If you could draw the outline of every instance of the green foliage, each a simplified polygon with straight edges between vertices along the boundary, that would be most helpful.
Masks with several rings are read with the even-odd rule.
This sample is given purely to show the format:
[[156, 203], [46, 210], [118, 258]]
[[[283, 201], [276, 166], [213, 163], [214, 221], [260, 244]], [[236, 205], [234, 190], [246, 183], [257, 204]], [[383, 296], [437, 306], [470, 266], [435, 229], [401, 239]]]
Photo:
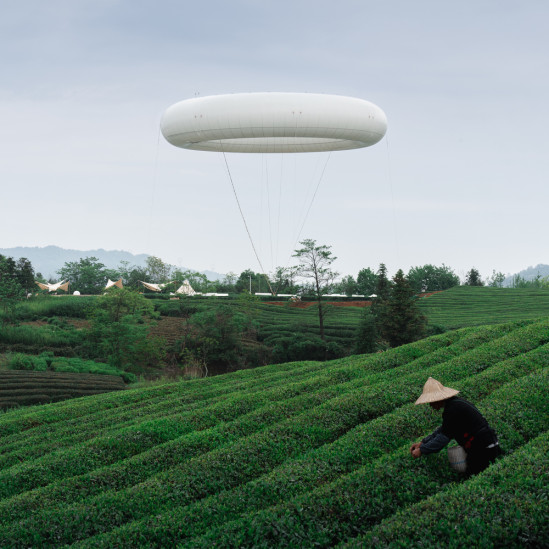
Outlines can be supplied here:
[[306, 239], [300, 242], [301, 248], [296, 250], [292, 257], [296, 257], [300, 262], [298, 272], [301, 277], [312, 280], [311, 293], [316, 297], [318, 305], [319, 333], [321, 339], [325, 340], [324, 323], [325, 310], [322, 303], [322, 295], [326, 293], [338, 274], [331, 270], [331, 265], [337, 258], [333, 256], [329, 246], [323, 245], [317, 245], [316, 241], [311, 239]]
[[378, 341], [379, 335], [377, 330], [375, 317], [370, 307], [364, 308], [364, 310], [356, 334], [355, 352], [358, 354], [375, 352], [378, 348]]
[[272, 358], [273, 362], [285, 362], [303, 360], [329, 360], [343, 355], [343, 351], [340, 345], [334, 342], [326, 342], [319, 337], [313, 334], [305, 334], [299, 332], [287, 337], [280, 337], [276, 339], [276, 343], [272, 350]]
[[164, 262], [160, 258], [153, 256], [149, 256], [146, 261], [146, 266], [145, 270], [147, 277], [147, 282], [156, 283], [164, 283], [168, 282], [171, 276], [172, 270], [172, 266]]
[[[549, 433], [547, 431], [523, 446], [510, 456], [500, 461], [482, 474], [466, 483], [452, 486], [404, 509], [381, 522], [365, 535], [349, 543], [344, 547], [408, 547], [422, 545], [453, 547], [473, 546], [480, 547], [547, 547], [549, 543], [549, 531], [547, 527], [547, 517], [549, 513], [549, 501], [547, 497], [547, 457], [549, 453]], [[466, 520], [455, 520], [461, 516]]]
[[[344, 542], [358, 546], [383, 545], [453, 544], [452, 532], [459, 532], [470, 546], [476, 538], [486, 545], [547, 544], [547, 527], [539, 517], [546, 515], [547, 442], [548, 406], [549, 320], [520, 322], [454, 331], [380, 353], [326, 362], [298, 362], [240, 371], [233, 374], [109, 394], [6, 413], [0, 416], [0, 546], [12, 547], [75, 545], [85, 547], [170, 547], [335, 546]], [[450, 469], [444, 454], [413, 461], [408, 452], [409, 444], [433, 429], [441, 420], [432, 410], [412, 404], [430, 374], [474, 402], [497, 430], [506, 456], [479, 476], [465, 480]], [[522, 459], [533, 452], [522, 474]]]
[[442, 291], [460, 285], [459, 277], [448, 267], [443, 264], [441, 268], [428, 264], [421, 267], [412, 267], [409, 271], [406, 277], [410, 284], [413, 290], [417, 293], [425, 292]]
[[417, 308], [414, 292], [410, 286], [402, 271], [403, 270], [399, 270], [393, 279], [393, 285], [390, 299], [387, 305], [386, 314], [379, 326], [380, 334], [383, 339], [389, 342], [391, 347], [396, 347], [403, 344], [412, 342], [424, 336], [427, 319]]
[[25, 296], [25, 291], [24, 287], [21, 283], [21, 279], [24, 275], [17, 269], [17, 265], [12, 258], [6, 258], [0, 254], [0, 299], [1, 317], [2, 323], [12, 322], [15, 317], [15, 309], [17, 305]]
[[71, 284], [71, 290], [78, 291], [82, 294], [99, 294], [105, 287], [109, 273], [105, 266], [95, 257], [81, 258], [78, 262], [66, 262], [62, 268], [57, 273], [63, 279], [69, 280]]
[[191, 353], [195, 359], [199, 359], [209, 365], [220, 365], [233, 370], [240, 364], [243, 357], [242, 350], [242, 335], [250, 329], [252, 321], [250, 315], [240, 308], [232, 308], [226, 305], [220, 305], [195, 314], [189, 320], [190, 329], [180, 344], [180, 353]]
[[501, 272], [497, 272], [494, 269], [492, 273], [486, 284], [490, 287], [495, 287], [499, 288], [503, 287], [503, 284], [505, 280], [505, 274]]
[[84, 359], [76, 357], [69, 357], [55, 356], [53, 352], [49, 351], [45, 351], [38, 355], [30, 355], [22, 353], [8, 353], [5, 359], [5, 365], [8, 369], [15, 370], [44, 371], [87, 373], [101, 375], [107, 375], [120, 376], [127, 382], [136, 382], [138, 378], [134, 375], [115, 368], [107, 364]]
[[421, 310], [428, 318], [430, 323], [450, 329], [461, 327], [506, 322], [516, 319], [537, 318], [549, 314], [549, 291], [545, 289], [536, 289], [530, 288], [520, 289], [485, 287], [458, 286], [444, 292], [436, 294], [430, 297], [418, 300], [418, 305]]
[[472, 268], [466, 275], [466, 279], [464, 285], [469, 286], [484, 286], [484, 283], [481, 278], [480, 274], [478, 270], [474, 268]]
[[364, 311], [357, 333], [356, 349], [365, 352], [373, 352], [378, 349], [382, 349], [387, 346], [394, 347], [417, 340], [425, 335], [427, 318], [417, 309], [415, 293], [400, 269], [391, 282], [386, 278], [386, 266], [382, 264], [378, 272], [377, 293], [370, 310]]
[[527, 279], [519, 274], [513, 276], [511, 283], [511, 288], [516, 288], [549, 289], [549, 277], [542, 277], [539, 271], [535, 278]]
[[120, 390], [125, 387], [121, 377], [116, 375], [106, 375], [114, 372], [101, 371], [100, 365], [97, 365], [96, 372], [103, 375], [94, 375], [87, 373], [76, 373], [76, 368], [70, 368], [57, 372], [50, 371], [48, 367], [47, 358], [19, 355], [12, 358], [11, 365], [16, 367], [16, 370], [0, 371], [0, 410], [19, 407], [60, 401], [72, 398]]
[[357, 286], [357, 293], [367, 296], [374, 294], [377, 286], [377, 275], [374, 271], [369, 268], [364, 268], [359, 271], [356, 282]]
[[95, 302], [95, 298], [87, 296], [64, 296], [38, 295], [18, 303], [15, 313], [16, 319], [20, 321], [29, 320], [37, 320], [49, 317], [61, 317], [83, 319], [87, 316], [90, 308]]
[[140, 373], [147, 365], [158, 363], [163, 357], [162, 342], [155, 338], [149, 337], [149, 320], [154, 314], [154, 307], [152, 303], [136, 292], [114, 287], [98, 298], [90, 314], [91, 326], [86, 344], [90, 356], [101, 357], [113, 367]]

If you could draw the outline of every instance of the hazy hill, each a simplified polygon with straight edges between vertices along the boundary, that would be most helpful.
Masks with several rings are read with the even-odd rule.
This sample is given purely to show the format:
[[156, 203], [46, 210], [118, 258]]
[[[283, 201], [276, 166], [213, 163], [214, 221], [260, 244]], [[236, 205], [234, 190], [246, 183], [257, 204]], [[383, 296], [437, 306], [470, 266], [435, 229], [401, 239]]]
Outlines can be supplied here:
[[[549, 265], [545, 264], [539, 264], [534, 267], [531, 266], [517, 273], [522, 278], [528, 281], [534, 280], [539, 274], [542, 278], [548, 276], [549, 276]], [[504, 281], [503, 285], [507, 287], [511, 285], [513, 280], [514, 275], [509, 275]]]
[[[58, 270], [67, 262], [76, 262], [83, 258], [90, 257], [95, 257], [108, 268], [114, 269], [118, 267], [121, 261], [127, 261], [132, 265], [140, 267], [144, 266], [149, 254], [135, 254], [120, 250], [108, 250], [100, 249], [81, 251], [83, 250], [65, 249], [52, 245], [44, 247], [26, 247], [0, 248], [0, 255], [8, 256], [17, 259], [24, 257], [30, 260], [36, 272], [40, 273], [47, 278], [56, 278]], [[211, 280], [215, 280], [223, 278], [221, 274], [209, 271], [202, 271]], [[192, 269], [188, 267], [177, 266], [184, 270]]]

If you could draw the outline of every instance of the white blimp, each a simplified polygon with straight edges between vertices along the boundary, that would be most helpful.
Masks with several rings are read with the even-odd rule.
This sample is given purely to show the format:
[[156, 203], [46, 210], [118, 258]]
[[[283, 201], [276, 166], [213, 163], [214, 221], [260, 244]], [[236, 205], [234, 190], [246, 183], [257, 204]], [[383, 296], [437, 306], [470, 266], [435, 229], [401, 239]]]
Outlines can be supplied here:
[[174, 146], [194, 150], [249, 153], [289, 153], [334, 151], [360, 148], [374, 145], [384, 137], [387, 129], [387, 120], [383, 111], [376, 105], [363, 99], [336, 95], [301, 93], [266, 92], [262, 93], [244, 93], [199, 97], [179, 102], [166, 109], [161, 121], [161, 131], [166, 140]]

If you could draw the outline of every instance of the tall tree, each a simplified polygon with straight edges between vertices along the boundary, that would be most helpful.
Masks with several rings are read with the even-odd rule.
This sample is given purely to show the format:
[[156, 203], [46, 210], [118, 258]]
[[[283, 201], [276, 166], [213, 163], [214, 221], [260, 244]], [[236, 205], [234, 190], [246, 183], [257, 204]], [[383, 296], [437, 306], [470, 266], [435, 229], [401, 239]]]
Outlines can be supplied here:
[[368, 268], [364, 268], [359, 271], [356, 281], [357, 287], [357, 293], [367, 296], [371, 295], [375, 292], [377, 284], [377, 275], [372, 269]]
[[146, 271], [148, 279], [147, 282], [156, 283], [165, 283], [169, 281], [171, 274], [172, 266], [166, 263], [161, 259], [155, 256], [149, 256], [146, 260]]
[[332, 255], [331, 246], [321, 245], [317, 245], [316, 241], [312, 239], [306, 239], [300, 242], [302, 248], [295, 250], [293, 256], [300, 260], [299, 270], [300, 276], [312, 280], [312, 290], [318, 304], [319, 330], [321, 339], [324, 340], [324, 323], [325, 311], [322, 302], [322, 297], [328, 290], [330, 286], [338, 275], [338, 273], [331, 270], [330, 266], [337, 258]]
[[0, 255], [0, 306], [2, 309], [2, 324], [13, 321], [15, 316], [15, 309], [17, 304], [25, 295], [25, 290], [18, 280], [15, 263], [12, 258], [6, 257]]
[[387, 323], [389, 299], [390, 301], [392, 287], [391, 282], [388, 278], [386, 264], [381, 263], [376, 274], [377, 279], [374, 296], [372, 301], [371, 310], [375, 324], [376, 333], [378, 340], [378, 342], [383, 348], [389, 344], [379, 340], [384, 340], [384, 333], [383, 326]]
[[357, 329], [355, 347], [354, 351], [356, 354], [371, 353], [375, 352], [378, 347], [377, 341], [379, 336], [376, 323], [376, 319], [372, 311], [372, 307], [364, 307], [359, 324]]
[[418, 340], [424, 336], [426, 327], [427, 319], [419, 310], [417, 306], [417, 299], [413, 290], [404, 275], [403, 271], [399, 270], [393, 278], [393, 283], [391, 296], [388, 302], [387, 311], [381, 330], [382, 335], [389, 343], [391, 347], [395, 347]]
[[479, 272], [476, 268], [471, 268], [471, 269], [466, 275], [465, 285], [470, 286], [484, 286], [484, 282], [482, 281], [481, 276]]
[[19, 283], [25, 290], [28, 293], [35, 288], [35, 274], [34, 269], [30, 261], [26, 258], [19, 258], [16, 263], [16, 267], [15, 272], [17, 279]]

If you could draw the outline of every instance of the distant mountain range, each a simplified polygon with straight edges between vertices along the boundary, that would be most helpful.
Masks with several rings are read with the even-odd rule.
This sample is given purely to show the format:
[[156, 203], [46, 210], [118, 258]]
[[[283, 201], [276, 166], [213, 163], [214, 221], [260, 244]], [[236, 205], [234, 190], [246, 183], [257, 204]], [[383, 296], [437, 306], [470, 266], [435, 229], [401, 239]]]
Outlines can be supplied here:
[[[534, 267], [529, 267], [517, 273], [522, 278], [528, 281], [534, 280], [539, 274], [543, 278], [549, 275], [549, 265], [543, 264], [539, 264]], [[503, 286], [511, 286], [512, 282], [515, 275], [511, 275], [504, 279]]]
[[[128, 261], [131, 266], [144, 267], [149, 254], [139, 254], [135, 255], [125, 251], [100, 249], [83, 251], [71, 249], [65, 249], [51, 245], [44, 247], [20, 247], [0, 249], [0, 255], [12, 257], [17, 260], [22, 257], [27, 258], [32, 264], [36, 272], [41, 274], [46, 278], [57, 278], [57, 272], [66, 262], [76, 262], [83, 258], [90, 257], [95, 257], [108, 268], [115, 269], [119, 267], [121, 261]], [[534, 267], [529, 267], [516, 274], [527, 280], [534, 280], [538, 275], [542, 277], [549, 276], [549, 264], [539, 264]], [[199, 271], [207, 276], [209, 280], [220, 280], [224, 278], [223, 274], [210, 271]], [[504, 279], [503, 286], [510, 286], [515, 275], [510, 275]], [[176, 266], [184, 270], [190, 269], [188, 267]]]
[[[32, 264], [36, 273], [40, 273], [46, 278], [57, 278], [57, 271], [63, 267], [66, 262], [78, 262], [80, 259], [88, 257], [95, 257], [109, 269], [115, 269], [119, 267], [121, 261], [128, 261], [131, 266], [141, 267], [145, 266], [146, 259], [150, 256], [147, 254], [139, 254], [135, 255], [125, 251], [117, 250], [108, 250], [100, 249], [83, 251], [71, 249], [65, 249], [55, 246], [50, 245], [45, 247], [20, 247], [0, 249], [0, 255], [11, 257], [16, 260], [22, 257], [27, 258]], [[217, 280], [222, 279], [224, 275], [210, 271], [200, 271], [204, 274], [211, 280]], [[183, 270], [193, 270], [187, 267], [177, 266]]]

